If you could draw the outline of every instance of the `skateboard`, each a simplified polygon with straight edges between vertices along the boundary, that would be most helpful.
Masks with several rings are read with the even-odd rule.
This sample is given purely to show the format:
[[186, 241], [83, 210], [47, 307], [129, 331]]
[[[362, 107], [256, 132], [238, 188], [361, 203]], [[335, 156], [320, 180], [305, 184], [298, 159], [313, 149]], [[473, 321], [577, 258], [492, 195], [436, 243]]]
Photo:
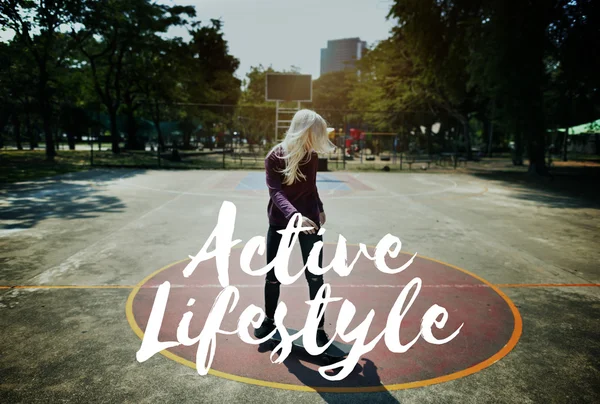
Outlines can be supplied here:
[[[353, 345], [346, 344], [335, 340], [323, 353], [318, 356], [325, 366], [348, 355]], [[281, 336], [278, 330], [273, 337], [267, 342], [269, 349], [274, 349], [281, 340]], [[301, 336], [292, 342], [293, 347], [304, 350], [303, 336]], [[286, 327], [288, 334], [292, 335], [298, 332], [298, 330], [292, 328]]]

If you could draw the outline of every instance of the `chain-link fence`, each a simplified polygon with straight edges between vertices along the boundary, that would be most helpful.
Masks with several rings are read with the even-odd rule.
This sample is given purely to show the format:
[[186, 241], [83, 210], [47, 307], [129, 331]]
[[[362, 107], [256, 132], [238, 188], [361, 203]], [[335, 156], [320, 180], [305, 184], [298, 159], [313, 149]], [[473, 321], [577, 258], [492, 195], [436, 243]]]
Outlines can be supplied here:
[[[161, 107], [162, 116], [157, 114], [140, 114], [133, 122], [125, 123], [120, 153], [113, 153], [109, 136], [90, 137], [90, 157], [95, 165], [142, 166], [146, 167], [244, 169], [263, 168], [265, 155], [271, 147], [285, 135], [284, 131], [275, 132], [276, 111], [274, 106], [242, 106], [199, 104], [178, 104]], [[366, 168], [411, 168], [412, 163], [435, 164], [454, 164], [459, 161], [456, 157], [465, 151], [461, 124], [451, 117], [424, 112], [404, 111], [344, 111], [323, 109], [318, 111], [333, 129], [330, 139], [337, 147], [334, 153], [320, 156], [323, 161], [327, 160], [327, 169]]]
[[[285, 131], [276, 132], [276, 106], [251, 106], [196, 104], [144, 105], [133, 114], [117, 116], [118, 139], [113, 139], [109, 130], [111, 126], [107, 115], [90, 112], [85, 134], [63, 135], [63, 145], [68, 142], [71, 149], [89, 152], [90, 163], [95, 166], [139, 167], [156, 168], [263, 169], [265, 154], [285, 135]], [[464, 128], [456, 119], [446, 115], [415, 111], [348, 111], [317, 109], [333, 130], [329, 137], [337, 147], [334, 153], [321, 156], [321, 169], [367, 169], [372, 168], [409, 169], [414, 163], [446, 165], [458, 163], [466, 152]], [[301, 107], [313, 109], [309, 104]], [[61, 144], [60, 136], [57, 143]]]

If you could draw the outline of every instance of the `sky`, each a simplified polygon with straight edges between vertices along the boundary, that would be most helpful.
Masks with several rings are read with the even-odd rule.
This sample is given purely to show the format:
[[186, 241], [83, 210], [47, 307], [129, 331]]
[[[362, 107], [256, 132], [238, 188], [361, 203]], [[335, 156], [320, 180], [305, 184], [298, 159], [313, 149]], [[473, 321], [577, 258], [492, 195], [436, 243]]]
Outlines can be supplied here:
[[[210, 25], [210, 19], [221, 19], [223, 23], [222, 31], [229, 47], [229, 52], [241, 62], [235, 74], [239, 79], [244, 79], [252, 66], [272, 66], [275, 71], [288, 70], [293, 66], [297, 67], [302, 74], [311, 74], [313, 79], [318, 78], [320, 71], [320, 49], [327, 47], [327, 40], [357, 37], [366, 42], [369, 47], [389, 37], [394, 21], [385, 18], [393, 1], [388, 0], [190, 0], [160, 0], [159, 3], [195, 6], [198, 19], [205, 25]], [[179, 27], [170, 30], [167, 35], [188, 38], [185, 28]], [[6, 40], [13, 35], [0, 31], [0, 40]]]
[[[327, 47], [327, 40], [358, 37], [370, 47], [378, 41], [388, 38], [395, 21], [386, 19], [392, 0], [196, 0], [161, 1], [168, 4], [195, 5], [197, 14], [197, 19], [209, 25], [211, 18], [222, 19], [224, 37], [229, 46], [229, 52], [241, 62], [235, 75], [242, 80], [250, 70], [250, 66], [272, 66], [275, 71], [288, 70], [295, 65], [302, 74], [311, 74], [314, 79], [318, 78], [320, 71], [320, 49]], [[172, 29], [169, 34], [186, 37], [182, 29]]]

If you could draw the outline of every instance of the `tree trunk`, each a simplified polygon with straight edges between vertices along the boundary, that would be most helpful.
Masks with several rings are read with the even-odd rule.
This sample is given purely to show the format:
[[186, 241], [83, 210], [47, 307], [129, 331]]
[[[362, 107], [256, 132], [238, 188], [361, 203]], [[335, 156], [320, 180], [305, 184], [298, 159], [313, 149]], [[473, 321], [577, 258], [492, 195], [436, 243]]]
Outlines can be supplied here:
[[32, 130], [31, 123], [30, 115], [28, 111], [26, 114], [26, 131], [27, 137], [29, 140], [30, 150], [34, 150], [37, 146], [37, 142], [34, 136], [35, 136]]
[[13, 128], [16, 144], [18, 150], [23, 150], [21, 139], [21, 124], [17, 114], [16, 113], [12, 115], [12, 122]]
[[75, 136], [71, 130], [70, 130], [68, 131], [67, 132], [67, 138], [69, 150], [75, 150]]
[[488, 157], [492, 157], [493, 141], [494, 122], [495, 116], [495, 101], [494, 99], [492, 106], [491, 117], [490, 117], [488, 122], [489, 126], [487, 126], [489, 132], [488, 149]]
[[529, 169], [529, 173], [535, 173], [541, 175], [547, 175], [547, 169], [545, 159], [545, 143], [544, 138], [536, 134], [537, 136], [529, 138], [528, 145]]
[[42, 117], [46, 148], [45, 152], [47, 161], [54, 161], [54, 157], [56, 156], [56, 151], [54, 146], [54, 142], [52, 130], [52, 116], [50, 108], [50, 104], [47, 93], [47, 87], [48, 75], [46, 71], [46, 67], [44, 63], [40, 63], [38, 64], [40, 71], [40, 80], [38, 89], [40, 109]]
[[35, 141], [34, 146], [35, 148], [39, 148], [40, 147], [39, 144], [40, 139], [42, 139], [42, 134], [40, 130], [39, 126], [35, 125], [33, 129], [33, 134], [32, 134]]
[[466, 119], [463, 124], [464, 132], [466, 147], [466, 159], [470, 161], [472, 160], [471, 139], [470, 126], [468, 120], [469, 119]]
[[132, 150], [143, 150], [143, 146], [137, 137], [137, 125], [136, 123], [133, 109], [127, 106], [127, 110], [126, 114], [127, 118], [127, 144], [126, 148]]
[[488, 150], [488, 157], [492, 157], [493, 141], [493, 134], [494, 128], [493, 121], [491, 118], [489, 121], [488, 131], [489, 130]]
[[154, 120], [153, 120], [157, 134], [157, 138], [158, 146], [160, 152], [164, 151], [165, 147], [165, 146], [162, 133], [160, 126], [160, 121]]
[[112, 108], [109, 110], [110, 128], [111, 132], [112, 152], [116, 154], [120, 153], [120, 145], [119, 147], [120, 139], [120, 135], [118, 131], [117, 122], [117, 116], [116, 109]]
[[96, 137], [98, 141], [98, 151], [101, 151], [101, 147], [102, 139], [104, 134], [104, 130], [103, 130], [99, 127], [98, 126], [95, 130], [96, 134]]
[[544, 111], [542, 94], [538, 90], [532, 104], [531, 112], [527, 116], [527, 136], [529, 164], [529, 173], [545, 176], [549, 175], [545, 159], [547, 134], [544, 119], [545, 112]]
[[159, 150], [161, 152], [163, 152], [165, 148], [164, 140], [160, 126], [160, 113], [158, 104], [155, 104], [154, 109], [153, 120], [157, 134], [157, 138]]
[[61, 141], [60, 134], [60, 129], [56, 129], [55, 136], [55, 148], [57, 151], [60, 150], [60, 139]]
[[6, 111], [0, 111], [0, 134], [3, 132], [10, 119], [10, 113], [9, 113]]
[[513, 164], [519, 166], [523, 165], [523, 146], [522, 133], [520, 128], [516, 128], [518, 129], [515, 132], [515, 146], [513, 160]]
[[191, 137], [191, 132], [185, 131], [183, 134], [183, 143], [182, 148], [185, 150], [189, 150], [191, 147], [190, 143]]
[[487, 156], [489, 156], [490, 152], [490, 146], [489, 141], [490, 123], [489, 125], [490, 119], [486, 116], [485, 115], [482, 119], [482, 147], [481, 152], [485, 154]]
[[432, 126], [428, 125], [426, 130], [427, 142], [428, 150], [428, 154], [430, 157], [433, 153], [433, 145], [432, 138], [433, 132], [431, 131], [431, 127]]
[[565, 133], [563, 141], [563, 161], [567, 162], [567, 155], [568, 137], [569, 127], [568, 127], [566, 128], [565, 129]]
[[49, 115], [48, 111], [44, 110], [42, 111], [43, 127], [45, 140], [46, 150], [46, 159], [49, 161], [54, 161], [54, 157], [56, 156], [56, 152], [55, 148], [53, 135], [52, 130], [51, 119]]

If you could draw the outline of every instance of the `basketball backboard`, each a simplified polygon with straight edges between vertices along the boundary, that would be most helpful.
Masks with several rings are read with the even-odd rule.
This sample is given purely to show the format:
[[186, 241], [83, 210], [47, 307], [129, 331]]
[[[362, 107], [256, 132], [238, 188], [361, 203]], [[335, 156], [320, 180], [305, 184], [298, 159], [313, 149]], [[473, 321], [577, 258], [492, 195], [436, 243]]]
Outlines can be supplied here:
[[312, 76], [308, 75], [284, 73], [267, 73], [265, 83], [265, 101], [295, 101], [312, 102]]

